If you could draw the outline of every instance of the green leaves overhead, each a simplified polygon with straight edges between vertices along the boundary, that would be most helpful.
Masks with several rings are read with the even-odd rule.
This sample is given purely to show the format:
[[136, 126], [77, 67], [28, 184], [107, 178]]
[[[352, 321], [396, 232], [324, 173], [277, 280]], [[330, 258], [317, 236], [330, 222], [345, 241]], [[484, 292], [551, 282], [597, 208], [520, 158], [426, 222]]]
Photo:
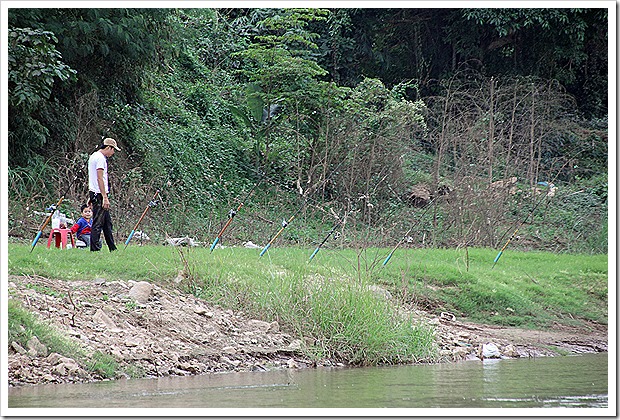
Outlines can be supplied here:
[[[318, 47], [313, 41], [319, 35], [308, 30], [308, 23], [322, 19], [328, 12], [318, 9], [278, 9], [268, 12], [267, 16], [257, 23], [258, 33], [252, 38], [252, 42], [246, 50], [233, 54], [243, 62], [239, 72], [247, 82], [246, 99], [250, 113], [256, 121], [264, 121], [268, 124], [254, 130], [255, 152], [263, 156], [263, 165], [269, 165], [283, 157], [278, 154], [278, 147], [272, 148], [275, 139], [270, 134], [274, 106], [298, 106], [300, 97], [307, 98], [309, 92], [313, 91], [317, 83], [317, 78], [328, 73], [317, 62], [314, 56]], [[305, 114], [309, 104], [305, 102], [301, 112]]]
[[[499, 36], [504, 37], [526, 28], [538, 27], [547, 30], [551, 30], [554, 26], [562, 33], [568, 34], [575, 33], [579, 39], [583, 40], [584, 36], [583, 32], [584, 28], [583, 22], [575, 22], [574, 18], [580, 15], [585, 10], [581, 9], [553, 9], [504, 8], [500, 9], [465, 9], [464, 16], [468, 19], [474, 20], [478, 25], [490, 25], [496, 30]], [[574, 25], [568, 25], [570, 21]]]
[[279, 9], [272, 15], [267, 17], [263, 20], [258, 25], [262, 30], [260, 34], [255, 37], [255, 42], [263, 45], [269, 48], [280, 47], [290, 50], [293, 55], [308, 56], [310, 51], [315, 51], [319, 48], [314, 42], [319, 38], [319, 34], [308, 31], [308, 26], [310, 22], [324, 21], [329, 13], [329, 11], [324, 9]]
[[8, 62], [9, 66], [8, 73], [8, 78], [10, 89], [9, 101], [12, 106], [24, 106], [28, 107], [35, 106], [40, 102], [49, 98], [55, 80], [66, 81], [77, 73], [63, 62], [61, 54], [54, 46], [59, 41], [52, 32], [26, 28], [9, 29]]
[[[518, 70], [523, 73], [549, 78], [555, 78], [566, 84], [574, 84], [581, 73], [589, 67], [592, 73], [594, 62], [587, 63], [591, 46], [600, 42], [606, 43], [607, 35], [606, 31], [607, 17], [606, 9], [543, 8], [533, 9], [497, 8], [499, 9], [464, 9], [463, 16], [469, 21], [473, 21], [484, 36], [479, 53], [484, 60], [499, 65], [503, 62], [511, 65], [513, 71]], [[502, 61], [500, 57], [505, 57], [507, 61]]]
[[318, 47], [313, 41], [319, 35], [306, 30], [309, 21], [322, 19], [326, 11], [310, 9], [284, 9], [258, 23], [259, 33], [255, 36], [251, 45], [244, 51], [234, 54], [246, 63], [240, 71], [250, 82], [261, 88], [253, 92], [254, 96], [259, 96], [267, 104], [273, 104], [279, 99], [285, 99], [301, 89], [314, 78], [324, 75], [328, 72], [319, 66], [313, 53]]

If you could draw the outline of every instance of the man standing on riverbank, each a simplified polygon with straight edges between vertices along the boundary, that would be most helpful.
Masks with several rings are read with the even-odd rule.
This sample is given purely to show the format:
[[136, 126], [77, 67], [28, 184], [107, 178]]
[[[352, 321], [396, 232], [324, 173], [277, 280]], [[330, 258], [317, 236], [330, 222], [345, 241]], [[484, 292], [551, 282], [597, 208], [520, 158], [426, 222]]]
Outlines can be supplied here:
[[114, 139], [110, 138], [106, 138], [94, 153], [90, 156], [88, 164], [89, 188], [89, 198], [93, 212], [93, 220], [91, 232], [90, 251], [100, 251], [102, 247], [100, 237], [102, 230], [104, 235], [106, 243], [110, 252], [117, 249], [114, 242], [111, 217], [109, 212], [110, 208], [110, 204], [108, 196], [109, 192], [108, 174], [107, 159], [113, 155], [116, 150], [121, 151]]

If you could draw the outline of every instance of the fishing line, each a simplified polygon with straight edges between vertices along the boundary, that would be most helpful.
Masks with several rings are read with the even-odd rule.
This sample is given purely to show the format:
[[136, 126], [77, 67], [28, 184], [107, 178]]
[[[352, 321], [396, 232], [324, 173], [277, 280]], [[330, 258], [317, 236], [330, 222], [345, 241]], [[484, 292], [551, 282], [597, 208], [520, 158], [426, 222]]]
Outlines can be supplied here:
[[420, 224], [423, 218], [440, 195], [436, 195], [427, 205], [426, 208], [413, 224], [407, 231], [385, 259], [382, 264], [382, 267], [386, 265], [392, 257], [395, 252], [398, 248], [406, 239], [411, 231]]
[[254, 191], [260, 184], [264, 178], [261, 177], [258, 182], [254, 185], [245, 197], [240, 203], [236, 209], [231, 209], [228, 214], [228, 220], [219, 232], [212, 244], [210, 248], [210, 252], [214, 252], [213, 251], [217, 244], [221, 239], [222, 236], [228, 227], [229, 227], [237, 213], [240, 211], [244, 204], [249, 198]]
[[[333, 175], [335, 175], [340, 165], [346, 161], [346, 156], [345, 159], [338, 164], [330, 173], [326, 178], [314, 185], [311, 190], [306, 190], [304, 197], [306, 202], [306, 206], [311, 206], [324, 213], [329, 213], [325, 208], [327, 204], [323, 201], [317, 200], [314, 196], [323, 186], [332, 181]], [[277, 188], [297, 196], [301, 195], [300, 194], [299, 190], [283, 183], [274, 178], [264, 174], [261, 174], [266, 182]], [[381, 180], [375, 183], [374, 190], [385, 180], [389, 174], [386, 174]], [[340, 219], [337, 215], [334, 214], [335, 219]], [[328, 207], [331, 212], [333, 213], [332, 207]], [[245, 167], [251, 171], [254, 169]], [[365, 196], [363, 197], [367, 198], [369, 197]], [[341, 204], [343, 203], [337, 202]]]
[[[259, 172], [255, 169], [241, 163], [238, 163], [240, 167], [257, 176], [261, 179], [256, 183], [264, 183], [269, 184], [277, 189], [291, 194], [296, 197], [302, 195], [303, 201], [302, 210], [306, 207], [311, 206], [323, 212], [327, 212], [325, 209], [325, 204], [315, 199], [313, 196], [316, 192], [330, 180], [329, 177], [321, 181], [312, 188], [300, 194], [299, 190], [293, 188], [279, 181], [275, 178], [268, 175], [263, 171]], [[256, 184], [253, 188], [257, 188]], [[295, 215], [299, 214], [297, 211]], [[278, 193], [276, 196], [280, 196]]]
[[[516, 227], [512, 234], [504, 245], [500, 250], [495, 258], [493, 263], [492, 268], [493, 269], [502, 255], [505, 250], [510, 243], [516, 236], [521, 226], [525, 223], [538, 207], [548, 196], [549, 192], [547, 191], [536, 201], [534, 206], [521, 221], [517, 221], [517, 224], [513, 225], [513, 227], [516, 226]], [[567, 160], [558, 171], [552, 180], [548, 185], [552, 185], [566, 165], [570, 162]], [[512, 228], [511, 228], [502, 236], [502, 240], [503, 239]], [[531, 194], [535, 194], [535, 188]]]
[[[341, 226], [344, 227], [345, 221], [336, 215], [334, 214], [336, 220], [333, 227], [324, 238], [322, 241], [312, 241], [312, 243], [319, 244], [315, 249], [309, 259], [311, 261], [335, 231], [336, 228]], [[317, 201], [312, 195], [308, 195], [303, 205], [298, 210], [302, 209], [306, 206], [312, 206], [324, 212], [328, 212], [324, 208], [324, 203]], [[265, 176], [267, 182], [281, 189], [297, 195], [298, 191], [275, 180], [268, 176]], [[331, 175], [319, 183], [312, 193], [316, 192], [322, 187], [325, 182], [329, 181], [331, 177], [339, 167], [339, 165], [329, 174]], [[282, 229], [280, 229], [276, 235], [276, 237], [280, 235], [284, 229], [291, 222], [294, 217], [288, 220], [284, 219]], [[395, 207], [389, 211], [387, 215], [383, 215], [382, 218], [386, 219], [392, 216], [397, 211], [402, 209]], [[374, 185], [374, 190], [386, 179], [389, 173], [382, 177], [382, 179]], [[404, 200], [397, 196], [398, 201], [402, 204]], [[378, 256], [379, 250], [376, 250], [376, 254], [375, 258]], [[268, 249], [272, 244], [268, 244], [266, 248]], [[299, 211], [294, 214], [295, 218]], [[333, 209], [329, 209], [333, 214]], [[342, 163], [347, 160], [345, 159]], [[335, 233], [340, 234], [340, 232]]]
[[[138, 228], [141, 223], [150, 209], [158, 205], [160, 201], [164, 201], [161, 195], [165, 187], [170, 187], [173, 173], [176, 168], [172, 164], [168, 171], [166, 181], [157, 188], [151, 200], [149, 200], [145, 208], [140, 217], [128, 236], [126, 240], [124, 249], [126, 249], [131, 240], [137, 231]], [[147, 120], [145, 120], [145, 124], [158, 130], [163, 132], [164, 130], [160, 127], [158, 125], [154, 124]], [[185, 154], [185, 149], [183, 149], [179, 157], [180, 160]], [[167, 145], [172, 149], [174, 149], [173, 145], [170, 143]]]
[[[187, 148], [182, 148], [180, 154], [176, 153], [179, 149], [172, 142], [168, 141], [164, 143], [170, 151], [169, 156], [173, 156], [177, 158], [177, 162], [170, 160], [169, 166], [164, 162], [159, 163], [162, 168], [168, 166], [164, 176], [164, 180], [157, 189], [152, 198], [147, 204], [141, 216], [128, 236], [125, 245], [125, 249], [137, 231], [138, 226], [139, 226], [150, 208], [158, 206], [161, 202], [161, 206], [164, 216], [164, 220], [162, 220], [156, 225], [170, 225], [171, 221], [164, 222], [173, 212], [168, 209], [168, 201], [165, 194], [168, 188], [172, 186], [172, 181], [178, 177], [177, 173], [180, 169], [179, 164], [185, 156]], [[144, 120], [146, 125], [160, 132], [166, 131], [155, 122]], [[162, 227], [161, 229], [156, 229], [159, 233], [164, 235], [165, 239], [169, 237], [167, 229]], [[157, 119], [155, 115], [153, 119]], [[163, 138], [168, 139], [164, 135]]]
[[278, 237], [293, 220], [306, 206], [311, 196], [317, 192], [320, 188], [324, 187], [333, 176], [338, 173], [338, 169], [346, 162], [351, 152], [357, 150], [359, 143], [354, 148], [349, 150], [345, 156], [328, 175], [323, 178], [319, 183], [314, 185], [314, 189], [310, 188], [304, 193], [304, 201], [295, 213], [288, 219], [282, 219], [281, 227], [263, 249], [259, 255], [261, 258], [267, 251]]

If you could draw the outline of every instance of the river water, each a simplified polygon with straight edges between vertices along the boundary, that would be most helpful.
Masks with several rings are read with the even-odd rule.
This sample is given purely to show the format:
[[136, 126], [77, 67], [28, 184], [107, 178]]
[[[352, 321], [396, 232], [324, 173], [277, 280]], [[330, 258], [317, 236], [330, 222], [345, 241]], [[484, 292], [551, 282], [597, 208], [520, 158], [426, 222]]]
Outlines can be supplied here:
[[[187, 377], [174, 377], [110, 381], [86, 384], [50, 385], [10, 388], [8, 397], [9, 409], [25, 407], [34, 408], [163, 408], [150, 414], [184, 415], [183, 410], [165, 411], [165, 408], [335, 408], [371, 409], [376, 408], [436, 408], [459, 409], [451, 414], [467, 413], [461, 409], [484, 408], [575, 408], [602, 409], [609, 408], [608, 393], [608, 354], [603, 354], [525, 359], [471, 361], [445, 364], [363, 368], [313, 369], [242, 373], [226, 373]], [[304, 410], [297, 414], [306, 415], [313, 412]], [[199, 410], [198, 414], [205, 414], [212, 411]], [[361, 415], [375, 412], [362, 410]], [[99, 415], [106, 411], [94, 410]], [[344, 414], [338, 410], [330, 412]], [[10, 413], [18, 415], [19, 410]], [[569, 410], [566, 414], [575, 414]]]

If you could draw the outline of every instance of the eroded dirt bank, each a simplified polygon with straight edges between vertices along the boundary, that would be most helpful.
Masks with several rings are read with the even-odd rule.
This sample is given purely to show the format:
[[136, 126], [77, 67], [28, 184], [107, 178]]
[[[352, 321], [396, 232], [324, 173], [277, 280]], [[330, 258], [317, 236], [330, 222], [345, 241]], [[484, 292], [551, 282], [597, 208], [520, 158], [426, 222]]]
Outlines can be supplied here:
[[[256, 371], [284, 368], [300, 368], [341, 365], [333, 360], [311, 361], [304, 357], [302, 350], [306, 344], [301, 337], [294, 337], [281, 330], [278, 323], [252, 319], [239, 312], [234, 312], [177, 291], [144, 282], [106, 281], [102, 278], [91, 281], [58, 281], [35, 276], [9, 276], [9, 298], [18, 300], [25, 308], [56, 326], [63, 334], [76, 340], [89, 350], [111, 355], [128, 371], [140, 372], [148, 376], [187, 375], [233, 371]], [[607, 352], [607, 326], [593, 324], [578, 328], [557, 327], [550, 331], [534, 331], [469, 323], [446, 315], [415, 311], [416, 318], [435, 325], [441, 361], [477, 360], [481, 357], [538, 357], [570, 353]], [[86, 372], [75, 360], [60, 354], [52, 353], [34, 338], [26, 348], [9, 342], [9, 386], [19, 386], [33, 384], [95, 381], [103, 378]]]

